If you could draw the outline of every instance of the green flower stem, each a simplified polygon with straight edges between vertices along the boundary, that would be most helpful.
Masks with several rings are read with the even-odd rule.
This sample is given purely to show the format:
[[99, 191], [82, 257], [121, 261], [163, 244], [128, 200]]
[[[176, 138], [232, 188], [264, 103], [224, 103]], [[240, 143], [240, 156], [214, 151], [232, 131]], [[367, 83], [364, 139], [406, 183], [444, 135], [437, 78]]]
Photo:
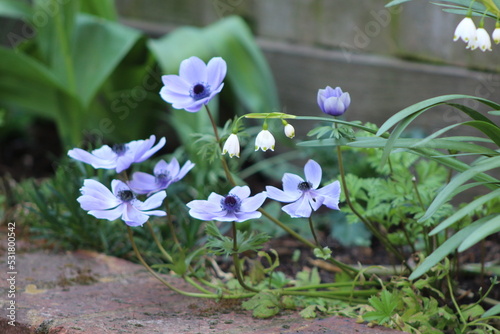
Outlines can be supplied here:
[[157, 237], [155, 232], [150, 222], [148, 221], [147, 220], [146, 224], [154, 240], [154, 241], [162, 254], [166, 259], [168, 262], [173, 263], [173, 260], [169, 253], [165, 250], [161, 244], [161, 243]]
[[312, 234], [318, 248], [321, 248], [321, 246], [316, 235], [314, 228], [313, 222], [311, 216], [310, 216], [308, 220], [309, 222], [309, 224], [311, 231]]
[[373, 281], [367, 281], [363, 283], [358, 284], [360, 285], [353, 284], [353, 282], [343, 282], [325, 283], [313, 285], [288, 287], [284, 288], [283, 289], [283, 290], [288, 291], [294, 291], [309, 290], [322, 289], [339, 288], [359, 286], [359, 287], [370, 286], [377, 286], [381, 285], [377, 282]]
[[198, 289], [200, 291], [207, 294], [214, 294], [214, 293], [208, 290], [203, 287], [190, 277], [186, 275], [182, 275], [183, 279], [194, 287]]
[[170, 213], [170, 211], [168, 199], [166, 199], [165, 202], [165, 206], [167, 214], [167, 223], [170, 229], [172, 238], [174, 242], [181, 252], [183, 252], [183, 249], [177, 237], [175, 232], [175, 228], [172, 221], [172, 216]]
[[[209, 105], [205, 105], [206, 110], [213, 128], [214, 134], [220, 150], [220, 137], [218, 131], [217, 126], [208, 106]], [[233, 178], [229, 169], [229, 165], [228, 167], [227, 162], [221, 155], [221, 161], [226, 177], [229, 182], [233, 187], [237, 185]]]
[[[404, 258], [394, 247], [385, 236], [381, 234], [371, 221], [370, 221], [358, 212], [351, 201], [346, 181], [342, 155], [341, 148], [338, 144], [336, 147], [338, 162], [339, 170], [342, 186], [345, 196], [346, 202], [351, 210], [369, 229], [376, 238], [379, 239], [387, 250], [392, 253], [411, 271], [411, 269], [406, 262]], [[337, 126], [337, 123], [334, 124]]]
[[[312, 291], [308, 292], [288, 291], [280, 291], [281, 295], [300, 296], [308, 297], [325, 298], [343, 300], [355, 303], [363, 303], [367, 301], [363, 299], [353, 299], [353, 291], [337, 291], [333, 292], [327, 291]], [[354, 295], [357, 297], [369, 297], [374, 295], [380, 292], [380, 290], [374, 289], [370, 290], [354, 291]]]
[[194, 293], [181, 290], [172, 285], [165, 280], [148, 265], [143, 258], [138, 249], [134, 241], [132, 229], [128, 225], [127, 227], [129, 239], [133, 248], [135, 254], [138, 259], [145, 268], [156, 278], [163, 284], [172, 290], [182, 295], [191, 297], [206, 298], [219, 298], [220, 296], [216, 294], [198, 293]]
[[466, 327], [467, 323], [467, 322], [457, 302], [456, 301], [456, 300], [453, 293], [453, 288], [451, 283], [451, 279], [449, 274], [447, 274], [446, 277], [448, 288], [449, 294], [457, 313], [458, 313], [460, 320]]
[[[262, 214], [288, 233], [295, 238], [303, 243], [309, 247], [313, 249], [318, 248], [314, 244], [309, 241], [278, 220], [261, 208], [257, 210], [262, 213]], [[358, 273], [358, 270], [332, 258], [328, 260], [340, 268], [350, 276], [353, 277], [353, 272], [354, 274]]]
[[258, 293], [260, 291], [258, 290], [248, 286], [244, 281], [240, 266], [240, 263], [238, 254], [237, 237], [237, 233], [236, 222], [232, 221], [233, 241], [233, 255], [232, 253], [235, 270], [236, 276], [238, 281], [243, 288], [249, 291]]

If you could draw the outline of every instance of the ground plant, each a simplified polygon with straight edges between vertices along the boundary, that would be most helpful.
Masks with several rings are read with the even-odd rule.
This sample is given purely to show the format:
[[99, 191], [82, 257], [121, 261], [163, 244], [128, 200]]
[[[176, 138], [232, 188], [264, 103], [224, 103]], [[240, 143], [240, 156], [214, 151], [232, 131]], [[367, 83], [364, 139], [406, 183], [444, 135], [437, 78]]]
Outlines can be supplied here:
[[[0, 61], [0, 72], [28, 81], [33, 100], [22, 102], [14, 92], [20, 89], [20, 81], [0, 82], [0, 95], [13, 109], [29, 112], [40, 93], [50, 96], [38, 110], [53, 118], [68, 149], [54, 176], [44, 181], [26, 181], [11, 187], [24, 204], [23, 214], [34, 218], [31, 233], [43, 240], [64, 239], [56, 245], [63, 249], [90, 248], [137, 260], [167, 288], [186, 296], [218, 300], [237, 300], [257, 318], [269, 318], [287, 309], [298, 310], [304, 319], [336, 314], [413, 333], [497, 333], [500, 325], [500, 301], [494, 299], [500, 270], [498, 263], [481, 263], [474, 268], [463, 265], [460, 255], [470, 249], [484, 249], [485, 241], [497, 238], [500, 231], [500, 180], [495, 172], [500, 169], [500, 104], [486, 98], [460, 94], [437, 96], [406, 107], [379, 125], [349, 118], [351, 95], [332, 81], [332, 86], [318, 88], [313, 114], [301, 115], [279, 110], [266, 110], [266, 104], [275, 105], [276, 91], [265, 60], [240, 19], [230, 17], [208, 28], [184, 28], [157, 39], [148, 40], [137, 32], [118, 29], [112, 2], [90, 2], [78, 9], [65, 4], [51, 30], [67, 26], [54, 42], [41, 28], [37, 37], [14, 49], [0, 48], [0, 54], [13, 60], [8, 66]], [[85, 114], [100, 104], [96, 118], [103, 117], [106, 102], [135, 49], [144, 47], [163, 72], [156, 94], [161, 104], [171, 109], [167, 119], [179, 144], [177, 149], [167, 154], [163, 150], [170, 140], [155, 133], [117, 142], [110, 136], [82, 145]], [[485, 18], [497, 19], [493, 40], [500, 43], [500, 13], [498, 1], [441, 1], [445, 10], [465, 17], [456, 30], [454, 40], [462, 39], [470, 50], [491, 51], [491, 41], [483, 26]], [[76, 43], [67, 32], [80, 36], [100, 28], [123, 37], [123, 50], [103, 63], [102, 78], [87, 78], [76, 62], [88, 60], [66, 43]], [[392, 265], [345, 264], [326, 243], [329, 229], [345, 247], [374, 242], [391, 258]], [[424, 136], [411, 136], [407, 131], [414, 121], [426, 113], [438, 112], [443, 105], [453, 109], [465, 119]], [[283, 269], [284, 261], [296, 262], [300, 252], [286, 258], [270, 245], [283, 235], [295, 240], [309, 253], [316, 265], [289, 272]], [[0, 0], [0, 11], [25, 19], [51, 1], [27, 3]], [[480, 276], [484, 283], [471, 299], [462, 299], [461, 281], [465, 272]], [[170, 52], [172, 46], [187, 38], [196, 40], [195, 47]], [[191, 288], [180, 288], [165, 279], [165, 274], [181, 277]], [[237, 111], [229, 116], [222, 114], [220, 105], [229, 101]], [[318, 271], [318, 266], [334, 268], [335, 275], [327, 280]], [[475, 128], [477, 136], [451, 135], [461, 128]], [[46, 84], [44, 92], [37, 91], [29, 75]], [[55, 62], [63, 57], [68, 70], [61, 73]], [[278, 146], [296, 145], [292, 152], [278, 153]], [[464, 202], [463, 196], [473, 189], [480, 194]], [[297, 128], [308, 129], [306, 136], [296, 136]], [[474, 26], [473, 17], [480, 17], [479, 29]], [[213, 45], [210, 52], [203, 49], [205, 42]], [[407, 1], [391, 1], [388, 6], [398, 5]], [[51, 42], [59, 47], [49, 52]], [[262, 153], [277, 150], [272, 157]], [[470, 108], [469, 100], [481, 107]]]

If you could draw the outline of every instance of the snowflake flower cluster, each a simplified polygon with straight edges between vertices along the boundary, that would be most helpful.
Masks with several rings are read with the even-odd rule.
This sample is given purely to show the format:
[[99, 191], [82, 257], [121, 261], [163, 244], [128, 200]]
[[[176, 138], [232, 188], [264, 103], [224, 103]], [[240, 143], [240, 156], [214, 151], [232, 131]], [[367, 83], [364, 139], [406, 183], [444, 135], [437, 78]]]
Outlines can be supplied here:
[[[466, 48], [472, 50], [479, 49], [484, 52], [487, 51], [492, 51], [491, 45], [491, 41], [490, 37], [488, 33], [484, 27], [483, 21], [481, 21], [479, 26], [477, 29], [470, 15], [468, 15], [459, 23], [455, 30], [453, 40], [456, 41], [460, 39], [467, 44]], [[492, 34], [492, 38], [496, 45], [500, 43], [500, 25], [498, 21]]]

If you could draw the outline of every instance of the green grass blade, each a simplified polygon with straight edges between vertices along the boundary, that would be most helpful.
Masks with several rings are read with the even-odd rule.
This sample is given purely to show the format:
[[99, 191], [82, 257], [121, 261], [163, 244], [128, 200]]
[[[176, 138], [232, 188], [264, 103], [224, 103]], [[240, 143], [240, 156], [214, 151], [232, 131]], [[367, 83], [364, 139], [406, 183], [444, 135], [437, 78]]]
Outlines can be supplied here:
[[430, 236], [434, 235], [440, 232], [449, 227], [465, 216], [470, 213], [474, 210], [493, 198], [500, 197], [500, 189], [498, 189], [493, 191], [474, 200], [465, 206], [460, 209], [452, 215], [443, 221], [429, 233]]
[[418, 220], [423, 221], [431, 217], [437, 210], [437, 209], [447, 201], [456, 188], [480, 173], [496, 168], [500, 167], [500, 157], [496, 156], [498, 157], [493, 157], [479, 163], [458, 175], [454, 177], [448, 185], [439, 193], [431, 204], [426, 212], [423, 217]]
[[413, 114], [420, 111], [424, 109], [428, 109], [435, 106], [445, 103], [447, 101], [457, 99], [472, 99], [482, 103], [496, 110], [500, 109], [500, 105], [486, 99], [480, 98], [473, 96], [458, 94], [448, 95], [440, 96], [428, 99], [415, 104], [404, 109], [400, 111], [391, 117], [382, 125], [377, 133], [379, 136], [387, 131], [396, 124]]
[[483, 218], [475, 222], [456, 233], [447, 240], [427, 257], [412, 273], [409, 277], [410, 281], [418, 278], [424, 274], [457, 248], [475, 229], [483, 224], [488, 220]]
[[471, 233], [469, 235], [462, 243], [458, 249], [459, 252], [462, 252], [466, 250], [476, 244], [490, 235], [495, 233], [500, 232], [500, 214], [489, 220], [477, 228]]

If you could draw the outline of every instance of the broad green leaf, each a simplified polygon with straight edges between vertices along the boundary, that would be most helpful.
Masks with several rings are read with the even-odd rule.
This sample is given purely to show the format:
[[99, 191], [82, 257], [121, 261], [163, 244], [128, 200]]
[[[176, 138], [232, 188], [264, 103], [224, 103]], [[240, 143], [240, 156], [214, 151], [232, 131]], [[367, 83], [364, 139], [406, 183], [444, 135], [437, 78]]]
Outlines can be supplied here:
[[457, 249], [462, 242], [476, 229], [487, 221], [487, 219], [483, 218], [464, 228], [456, 233], [447, 240], [427, 257], [425, 259], [412, 273], [409, 277], [410, 280], [414, 280], [418, 278], [424, 274], [429, 270], [436, 265], [448, 255]]
[[404, 119], [411, 115], [424, 109], [428, 110], [430, 108], [446, 102], [447, 101], [457, 99], [472, 99], [482, 103], [490, 107], [495, 110], [500, 109], [500, 105], [497, 104], [489, 100], [473, 96], [458, 94], [451, 95], [440, 96], [428, 99], [415, 104], [404, 109], [400, 111], [388, 119], [380, 128], [377, 133], [378, 137], [379, 136], [387, 131], [393, 126]]
[[117, 17], [118, 18], [115, 6], [115, 0], [80, 0], [80, 11], [82, 12], [112, 21], [117, 21]]
[[488, 113], [495, 116], [500, 116], [500, 110], [492, 110], [494, 111], [489, 111]]
[[438, 233], [452, 225], [459, 220], [464, 217], [468, 214], [488, 201], [497, 197], [500, 197], [500, 189], [491, 192], [476, 199], [460, 209], [451, 216], [442, 222], [429, 233], [430, 236], [434, 235]]
[[472, 246], [476, 244], [490, 235], [495, 233], [500, 232], [500, 215], [496, 215], [495, 217], [490, 219], [475, 230], [464, 240], [458, 249], [459, 252], [463, 252]]
[[16, 107], [22, 107], [41, 116], [51, 118], [57, 117], [58, 102], [56, 92], [65, 90], [51, 71], [35, 60], [25, 55], [6, 48], [0, 47], [0, 79], [0, 103]]
[[35, 29], [36, 33], [35, 41], [42, 60], [51, 70], [61, 83], [65, 85], [69, 91], [76, 92], [76, 84], [74, 74], [74, 66], [71, 51], [73, 41], [72, 37], [74, 29], [74, 24], [76, 15], [78, 8], [78, 1], [72, 1], [61, 3], [56, 0], [34, 0], [33, 5], [33, 11], [44, 14], [45, 21], [41, 24], [34, 24], [33, 28]]
[[18, 19], [22, 19], [24, 20], [32, 16], [32, 12], [31, 8], [27, 2], [20, 0], [0, 0], [0, 17], [4, 16], [6, 17]]
[[454, 177], [451, 181], [436, 197], [427, 210], [423, 217], [418, 220], [423, 221], [431, 217], [439, 208], [442, 205], [448, 200], [450, 196], [455, 190], [458, 187], [480, 173], [496, 168], [500, 167], [500, 157], [496, 156], [498, 157], [493, 157], [479, 163], [458, 175]]
[[141, 36], [141, 33], [136, 30], [111, 21], [103, 20], [87, 14], [80, 14], [77, 19], [72, 54], [77, 91], [83, 103], [86, 107], [90, 104], [96, 93], [118, 65], [120, 61], [124, 58]]

